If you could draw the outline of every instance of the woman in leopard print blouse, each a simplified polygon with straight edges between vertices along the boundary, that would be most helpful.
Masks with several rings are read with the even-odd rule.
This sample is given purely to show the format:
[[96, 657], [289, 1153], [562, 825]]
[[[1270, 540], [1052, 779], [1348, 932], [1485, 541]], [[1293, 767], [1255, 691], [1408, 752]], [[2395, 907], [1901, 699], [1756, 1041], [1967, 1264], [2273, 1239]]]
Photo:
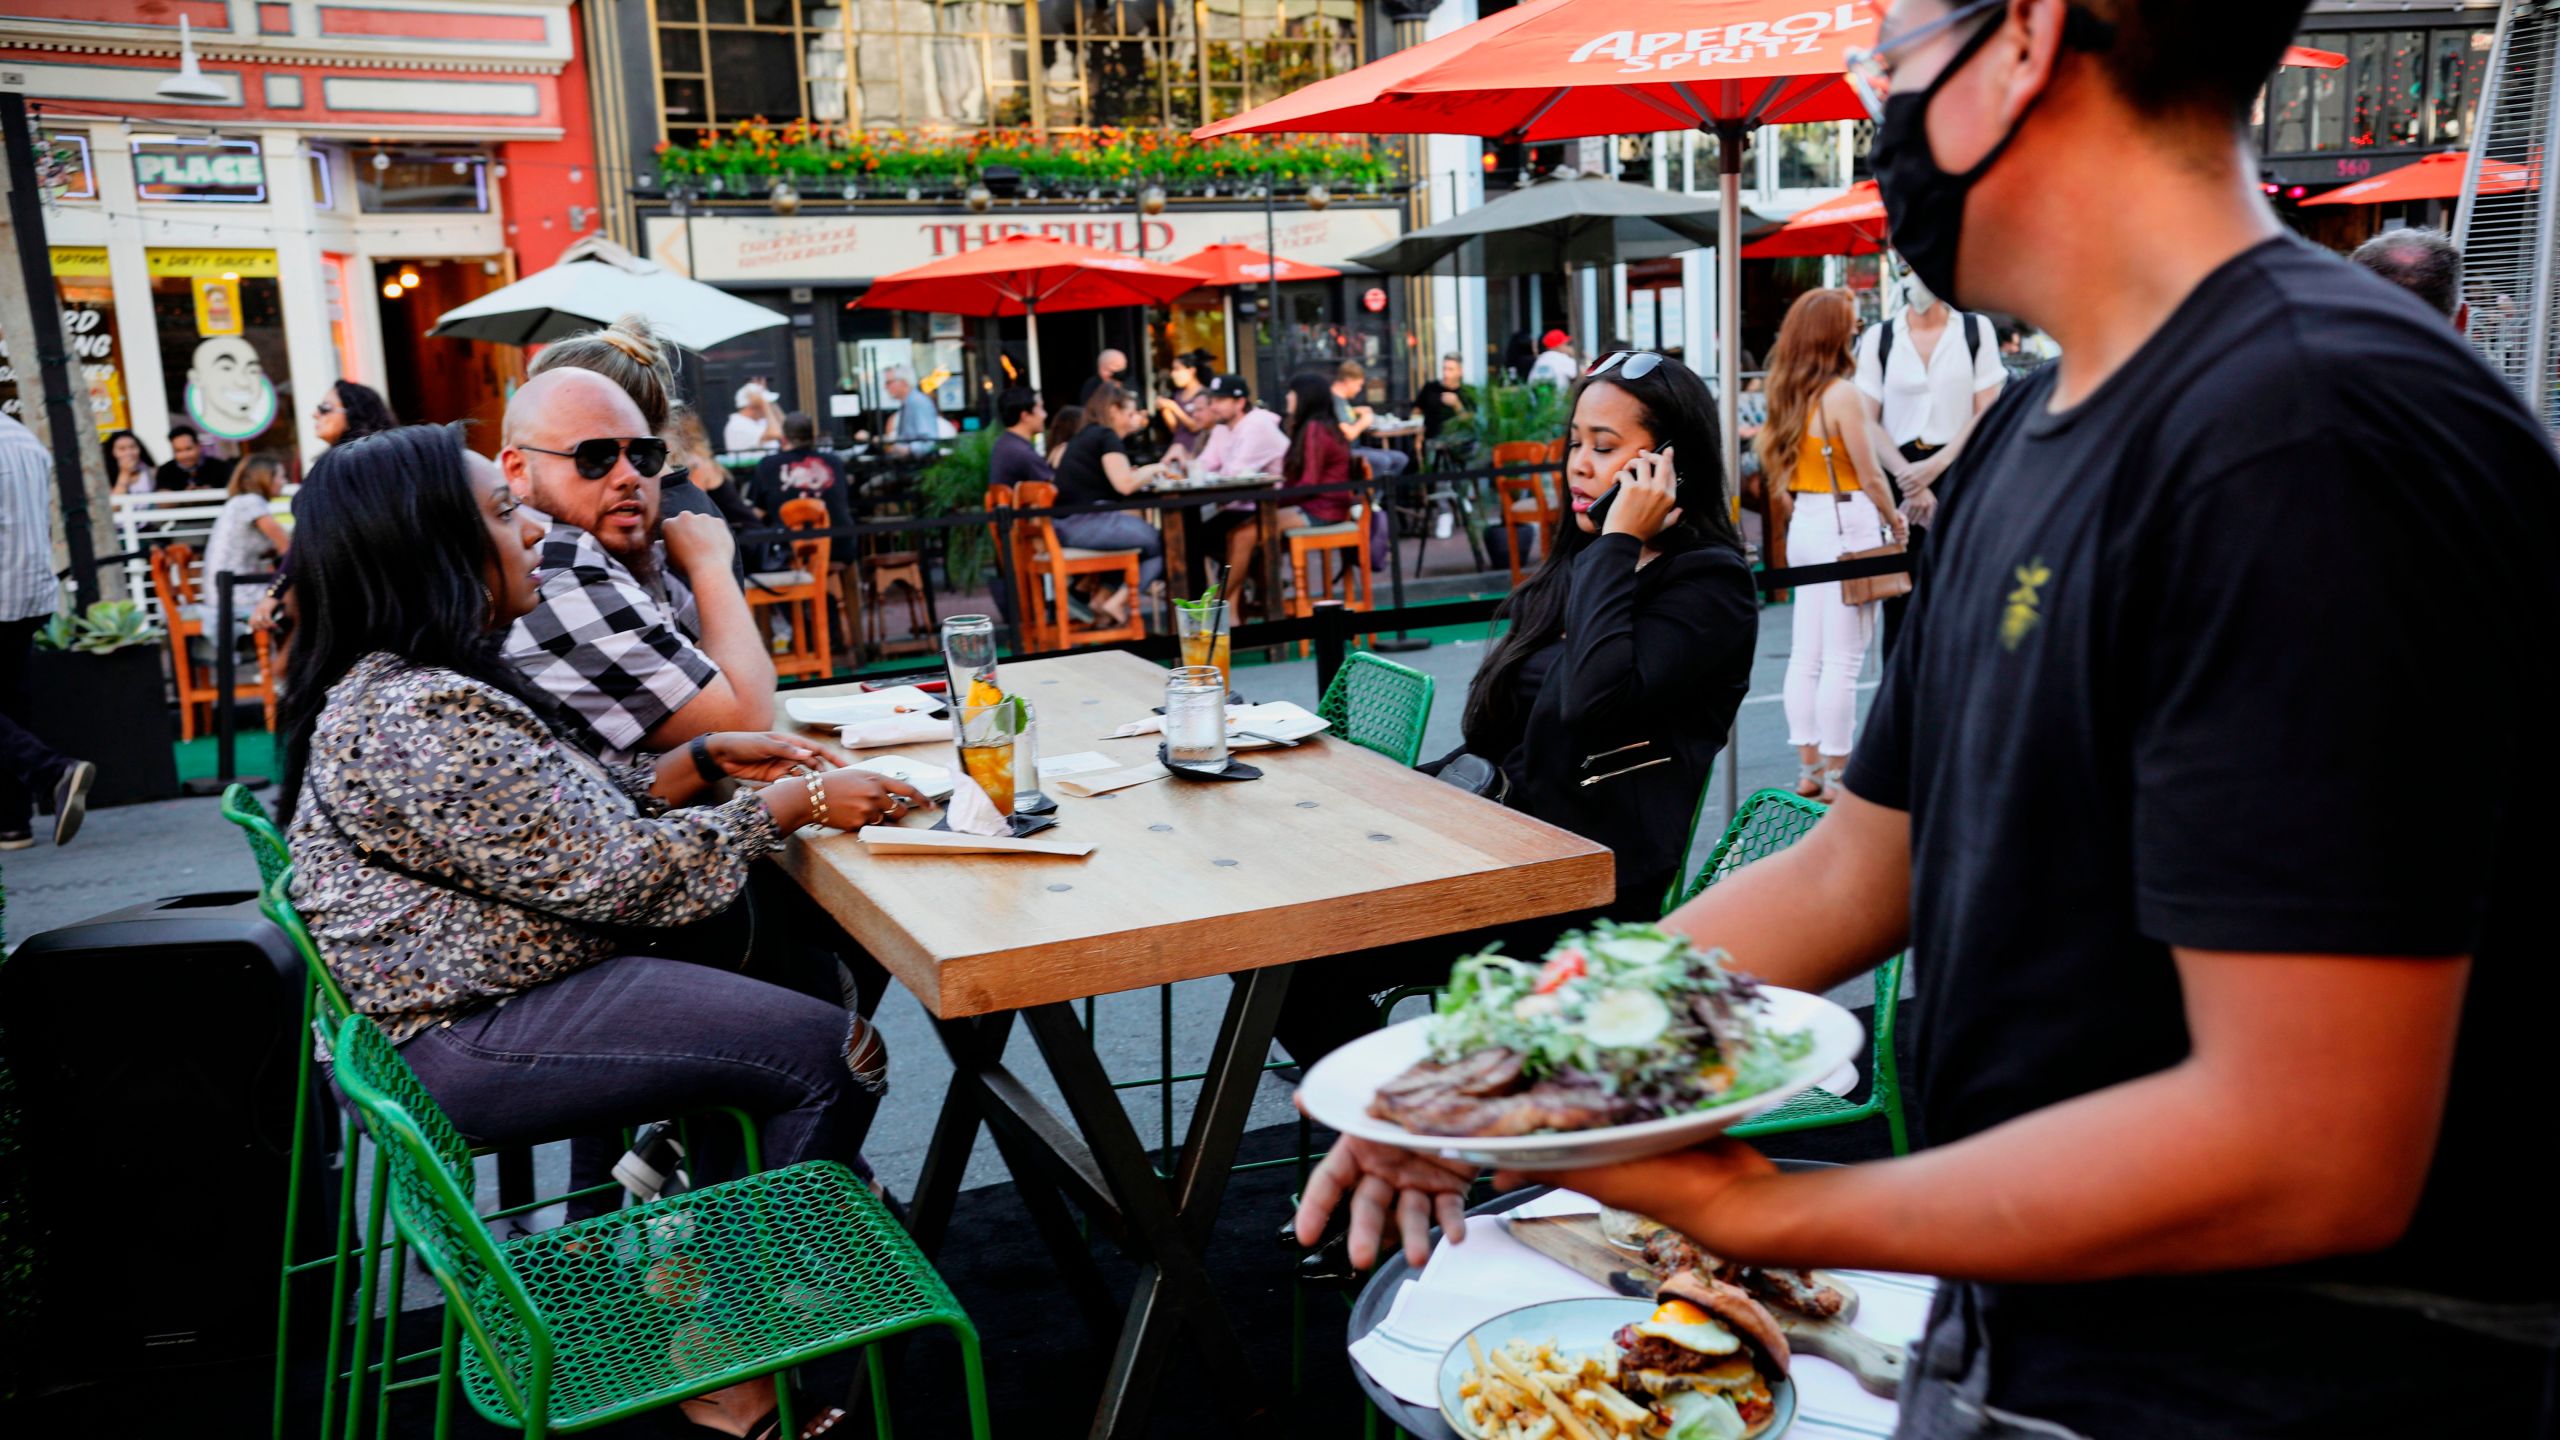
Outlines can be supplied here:
[[[866, 1021], [835, 1004], [707, 965], [625, 953], [631, 932], [704, 920], [737, 900], [751, 865], [824, 807], [829, 824], [850, 829], [925, 803], [910, 787], [864, 772], [828, 767], [811, 783], [795, 772], [838, 761], [786, 734], [713, 735], [709, 759], [729, 776], [777, 782], [717, 805], [683, 809], [709, 787], [690, 754], [645, 757], [609, 770], [559, 734], [540, 699], [499, 659], [498, 638], [535, 603], [533, 545], [543, 532], [518, 510], [495, 466], [465, 450], [458, 429], [416, 425], [343, 444], [318, 461], [297, 502], [296, 632], [284, 700], [282, 795], [295, 865], [293, 899], [352, 1005], [384, 1028], [455, 1125], [476, 1144], [507, 1146], [592, 1134], [713, 1105], [757, 1114], [769, 1165], [824, 1158], [852, 1165], [885, 1083], [886, 1053]], [[742, 1435], [771, 1396], [767, 1381], [690, 1402], [697, 1422]]]

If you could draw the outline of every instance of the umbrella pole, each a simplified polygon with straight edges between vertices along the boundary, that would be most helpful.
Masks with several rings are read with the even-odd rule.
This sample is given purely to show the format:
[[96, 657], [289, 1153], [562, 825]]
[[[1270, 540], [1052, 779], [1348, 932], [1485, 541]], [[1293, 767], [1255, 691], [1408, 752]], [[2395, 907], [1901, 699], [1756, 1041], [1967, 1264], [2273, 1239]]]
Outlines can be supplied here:
[[1040, 352], [1037, 328], [1036, 303], [1026, 297], [1025, 302], [1028, 371], [1031, 388], [1037, 393], [1041, 388], [1040, 367]]
[[[1738, 430], [1740, 265], [1740, 175], [1745, 126], [1736, 120], [1717, 123], [1720, 203], [1720, 222], [1717, 260], [1719, 273], [1719, 408], [1724, 451], [1724, 482], [1728, 508], [1737, 504], [1741, 453]], [[1729, 819], [1739, 813], [1739, 759], [1723, 767], [1725, 814]], [[1728, 757], [1739, 757], [1738, 715], [1724, 751]]]

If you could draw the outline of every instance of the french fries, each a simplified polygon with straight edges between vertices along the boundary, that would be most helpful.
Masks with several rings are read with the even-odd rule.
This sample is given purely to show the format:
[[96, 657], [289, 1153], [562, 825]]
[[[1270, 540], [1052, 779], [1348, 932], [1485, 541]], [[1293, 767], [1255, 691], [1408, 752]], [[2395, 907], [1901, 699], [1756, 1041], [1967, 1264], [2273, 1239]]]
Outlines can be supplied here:
[[1615, 1353], [1560, 1354], [1552, 1341], [1536, 1345], [1515, 1338], [1488, 1354], [1472, 1335], [1467, 1339], [1472, 1366], [1458, 1389], [1469, 1425], [1482, 1440], [1658, 1440], [1667, 1433], [1650, 1408], [1617, 1389]]

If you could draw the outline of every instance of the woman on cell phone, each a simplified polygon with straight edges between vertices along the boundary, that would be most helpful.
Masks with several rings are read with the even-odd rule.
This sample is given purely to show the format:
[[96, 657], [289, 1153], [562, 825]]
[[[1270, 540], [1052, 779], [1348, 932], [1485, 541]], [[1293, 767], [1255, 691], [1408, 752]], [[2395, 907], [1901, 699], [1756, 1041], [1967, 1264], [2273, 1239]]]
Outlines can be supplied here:
[[1515, 809], [1608, 846], [1614, 854], [1618, 893], [1609, 906], [1439, 942], [1303, 963], [1283, 1011], [1280, 1040], [1304, 1064], [1376, 1025], [1368, 996], [1399, 984], [1437, 982], [1453, 957], [1500, 939], [1507, 954], [1538, 957], [1558, 934], [1601, 917], [1654, 921], [1683, 866], [1698, 802], [1745, 693], [1759, 628], [1753, 584], [1725, 503], [1716, 405], [1702, 380], [1678, 361], [1647, 351], [1625, 351], [1598, 361], [1572, 390], [1566, 476], [1573, 512], [1544, 561], [1501, 608], [1509, 630], [1488, 651], [1469, 688], [1462, 724], [1464, 748], [1424, 767], [1449, 779], [1460, 764], [1486, 772], [1485, 793]]

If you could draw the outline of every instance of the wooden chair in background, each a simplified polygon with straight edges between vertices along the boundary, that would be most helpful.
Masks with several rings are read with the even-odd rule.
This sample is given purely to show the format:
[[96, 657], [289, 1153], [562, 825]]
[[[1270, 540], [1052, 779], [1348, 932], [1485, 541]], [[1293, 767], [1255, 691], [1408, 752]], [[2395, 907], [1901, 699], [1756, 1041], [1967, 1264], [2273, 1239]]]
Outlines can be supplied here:
[[[781, 608], [792, 630], [790, 646], [774, 655], [777, 676], [786, 678], [806, 675], [824, 677], [832, 674], [830, 576], [831, 542], [827, 536], [790, 541], [792, 568], [788, 570], [760, 572], [748, 576], [747, 597], [752, 614]], [[779, 518], [788, 530], [825, 529], [830, 521], [823, 501], [803, 498], [783, 502]]]
[[[201, 566], [193, 547], [175, 543], [152, 550], [150, 560], [151, 578], [170, 642], [172, 674], [180, 706], [182, 741], [197, 738], [199, 710], [203, 711], [205, 729], [214, 728], [214, 709], [220, 698], [216, 683], [217, 643], [196, 614], [201, 602]], [[274, 665], [270, 636], [262, 631], [250, 631], [256, 664], [235, 670], [234, 699], [254, 696], [263, 702], [266, 726], [272, 734], [276, 723], [276, 697], [273, 683]]]
[[[1146, 630], [1138, 585], [1141, 557], [1136, 550], [1100, 551], [1066, 547], [1058, 537], [1052, 519], [1044, 513], [1018, 523], [1017, 534], [1027, 527], [1031, 553], [1025, 572], [1034, 577], [1028, 586], [1026, 620], [1038, 628], [1048, 649], [1065, 649], [1077, 643], [1101, 643], [1145, 638]], [[1124, 625], [1080, 625], [1074, 618], [1067, 599], [1075, 578], [1087, 575], [1118, 576], [1131, 591], [1130, 620]], [[1024, 509], [1044, 510], [1056, 504], [1056, 486], [1033, 480], [1018, 487], [1017, 500]]]
[[[1534, 474], [1496, 476], [1495, 480], [1512, 586], [1516, 589], [1524, 576], [1517, 531], [1522, 524], [1536, 527], [1541, 555], [1553, 543], [1556, 525], [1561, 521], [1561, 506], [1550, 485], [1550, 473], [1543, 471]], [[1549, 444], [1535, 441], [1500, 442], [1492, 448], [1492, 464], [1498, 468], [1546, 464], [1559, 459]]]
[[[1348, 609], [1365, 612], [1373, 609], [1370, 533], [1371, 492], [1353, 492], [1353, 504], [1348, 520], [1293, 528], [1283, 532], [1295, 591], [1291, 613], [1300, 618], [1312, 617], [1317, 598], [1341, 598]], [[1367, 463], [1354, 457], [1355, 478], [1365, 481], [1372, 478]], [[1311, 557], [1315, 563], [1312, 584], [1309, 567]], [[1309, 647], [1301, 641], [1301, 654]]]
[[1010, 485], [991, 484], [982, 503], [990, 517], [988, 527], [991, 554], [1001, 557], [998, 584], [1009, 586], [1003, 596], [1023, 649], [1039, 648], [1041, 641], [1035, 626], [1042, 612], [1037, 600], [1039, 582], [1030, 565], [1033, 551], [1029, 521], [1018, 520], [1000, 527], [993, 518], [996, 511], [1011, 509], [1022, 503]]

